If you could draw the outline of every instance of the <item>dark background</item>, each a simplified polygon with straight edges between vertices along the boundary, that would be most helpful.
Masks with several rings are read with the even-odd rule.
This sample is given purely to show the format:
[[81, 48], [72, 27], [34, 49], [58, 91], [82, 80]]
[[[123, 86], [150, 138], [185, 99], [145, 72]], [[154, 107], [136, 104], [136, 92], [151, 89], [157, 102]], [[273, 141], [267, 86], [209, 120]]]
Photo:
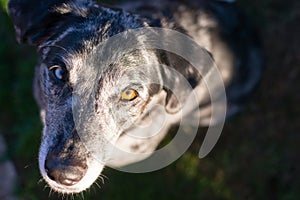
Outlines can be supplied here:
[[[279, 0], [238, 0], [238, 4], [249, 16], [256, 25], [261, 36], [264, 48], [266, 69], [261, 83], [257, 91], [243, 112], [227, 123], [219, 141], [208, 157], [200, 160], [197, 155], [201, 143], [200, 139], [195, 141], [189, 151], [176, 162], [166, 168], [156, 172], [144, 174], [130, 174], [108, 169], [104, 170], [105, 184], [100, 181], [90, 189], [82, 194], [85, 199], [196, 199], [275, 199], [293, 200], [300, 199], [300, 131], [300, 52], [300, 2], [296, 0], [285, 1]], [[39, 174], [37, 157], [42, 127], [39, 118], [38, 110], [32, 96], [32, 81], [36, 55], [34, 49], [16, 43], [12, 26], [7, 15], [5, 7], [7, 0], [0, 0], [0, 130], [8, 143], [8, 153], [7, 157], [12, 159], [17, 167], [18, 177], [18, 184], [16, 188], [16, 194], [22, 199], [68, 199], [49, 190]], [[204, 131], [199, 130], [199, 139]], [[80, 194], [74, 199], [82, 199]]]

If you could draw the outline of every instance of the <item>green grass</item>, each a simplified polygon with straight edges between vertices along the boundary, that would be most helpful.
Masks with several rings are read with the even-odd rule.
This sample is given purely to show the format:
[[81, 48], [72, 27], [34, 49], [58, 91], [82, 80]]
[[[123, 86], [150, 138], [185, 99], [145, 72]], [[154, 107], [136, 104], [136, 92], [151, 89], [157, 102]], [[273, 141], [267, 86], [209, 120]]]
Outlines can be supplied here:
[[[217, 145], [209, 156], [200, 160], [197, 155], [201, 141], [201, 129], [197, 139], [186, 154], [170, 166], [156, 172], [141, 174], [132, 174], [120, 172], [108, 168], [103, 172], [107, 177], [104, 185], [98, 180], [101, 189], [95, 185], [84, 194], [84, 199], [141, 199], [145, 200], [162, 199], [202, 199], [206, 200], [247, 199], [251, 200], [264, 199], [297, 200], [300, 196], [300, 170], [299, 166], [300, 126], [300, 89], [300, 60], [299, 56], [300, 36], [299, 22], [300, 18], [298, 1], [263, 0], [259, 1], [239, 0], [241, 5], [259, 27], [265, 48], [266, 64], [266, 71], [262, 82], [251, 102], [245, 111], [227, 124]], [[0, 0], [0, 45], [0, 129], [8, 143], [8, 155], [16, 165], [18, 173], [18, 184], [16, 188], [16, 194], [22, 199], [30, 200], [41, 199], [59, 199], [63, 197], [53, 193], [49, 196], [50, 191], [40, 179], [37, 162], [39, 144], [42, 127], [39, 118], [38, 110], [32, 95], [32, 81], [35, 63], [37, 58], [34, 49], [16, 43], [11, 23], [5, 11], [6, 0]], [[80, 195], [74, 199], [83, 199]]]
[[7, 4], [8, 0], [0, 0], [0, 9], [2, 9], [6, 11], [7, 11]]

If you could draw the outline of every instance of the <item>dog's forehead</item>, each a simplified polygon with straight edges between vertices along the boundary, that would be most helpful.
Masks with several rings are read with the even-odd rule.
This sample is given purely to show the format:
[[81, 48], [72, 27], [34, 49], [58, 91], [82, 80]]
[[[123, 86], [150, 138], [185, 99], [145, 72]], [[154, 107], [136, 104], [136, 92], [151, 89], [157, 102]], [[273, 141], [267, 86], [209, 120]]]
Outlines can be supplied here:
[[[143, 82], [146, 78], [149, 69], [153, 69], [153, 67], [147, 68], [146, 64], [158, 64], [149, 62], [157, 61], [155, 54], [143, 51], [128, 52], [124, 53], [119, 42], [116, 46], [106, 45], [107, 41], [113, 37], [128, 30], [149, 26], [147, 20], [120, 10], [114, 10], [107, 8], [96, 6], [91, 13], [87, 13], [81, 20], [75, 20], [59, 28], [63, 28], [43, 44], [41, 45], [40, 50], [42, 58], [46, 63], [57, 64], [51, 60], [56, 58], [66, 65], [69, 75], [69, 80], [70, 84], [80, 90], [85, 90], [92, 87], [98, 87], [101, 81], [103, 89], [113, 93], [112, 88], [116, 88], [116, 92], [119, 92], [122, 88], [135, 82]], [[72, 12], [72, 10], [58, 9], [59, 12]], [[109, 51], [103, 51], [103, 46], [108, 47]]]
[[95, 84], [99, 84], [100, 81], [102, 85], [107, 85], [111, 88], [116, 87], [120, 87], [132, 84], [142, 83], [146, 83], [147, 79], [151, 79], [151, 75], [155, 76], [158, 64], [159, 66], [158, 60], [154, 52], [143, 50], [135, 50], [131, 52], [127, 52], [125, 53], [119, 52], [119, 55], [112, 53], [118, 50], [113, 48], [113, 52], [106, 53], [106, 54], [101, 51], [100, 52], [96, 50], [89, 52], [89, 51], [72, 54], [69, 59], [69, 65], [71, 66], [69, 70], [69, 80], [72, 85], [82, 82], [82, 80], [92, 82]]
[[[105, 71], [102, 67], [108, 67], [110, 63], [105, 63], [103, 59], [105, 56], [94, 53], [98, 48], [109, 39], [114, 36], [127, 30], [148, 26], [147, 22], [143, 19], [139, 18], [138, 16], [127, 13], [121, 10], [114, 10], [107, 8], [94, 5], [93, 11], [85, 16], [80, 20], [75, 20], [68, 24], [58, 28], [60, 31], [44, 43], [39, 48], [42, 59], [45, 63], [49, 63], [49, 65], [56, 64], [57, 60], [59, 60], [58, 64], [63, 62], [70, 71], [70, 81], [74, 83], [78, 79], [79, 71], [85, 70], [86, 71], [93, 70], [95, 75], [95, 66], [97, 66], [97, 73], [99, 76], [99, 70]], [[57, 9], [57, 12], [66, 12], [66, 9]], [[135, 57], [130, 61], [137, 61], [139, 57]], [[72, 12], [71, 9], [67, 12]], [[122, 66], [124, 70], [125, 66]]]
[[[56, 33], [44, 43], [39, 47], [42, 48], [45, 46], [51, 46], [62, 47], [65, 51], [69, 52], [80, 51], [88, 51], [92, 49], [100, 43], [105, 41], [109, 38], [130, 29], [134, 29], [142, 27], [148, 26], [147, 20], [139, 17], [139, 16], [127, 13], [120, 9], [112, 9], [99, 6], [95, 4], [90, 10], [91, 12], [85, 14], [85, 16], [81, 16], [81, 18], [75, 18], [70, 20], [66, 23], [62, 21], [62, 25], [56, 28]], [[57, 8], [56, 12], [60, 12], [61, 14], [65, 14], [65, 9]], [[73, 10], [70, 8], [68, 12], [74, 12], [77, 10]]]

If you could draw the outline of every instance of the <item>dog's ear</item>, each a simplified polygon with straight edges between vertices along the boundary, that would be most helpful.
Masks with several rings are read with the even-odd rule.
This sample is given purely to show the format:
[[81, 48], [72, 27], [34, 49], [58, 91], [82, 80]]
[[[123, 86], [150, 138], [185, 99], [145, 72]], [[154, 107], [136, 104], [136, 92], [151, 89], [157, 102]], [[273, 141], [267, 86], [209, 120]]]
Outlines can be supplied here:
[[54, 32], [55, 27], [56, 27], [67, 21], [70, 16], [70, 13], [57, 12], [56, 8], [72, 3], [77, 3], [81, 4], [91, 2], [87, 0], [68, 0], [70, 1], [62, 0], [10, 0], [8, 4], [9, 13], [15, 28], [16, 36], [17, 40], [21, 43], [25, 43], [38, 46], [40, 44], [52, 35]]
[[163, 81], [164, 79], [164, 88], [167, 94], [165, 102], [165, 109], [167, 113], [171, 114], [175, 114], [180, 111], [193, 90], [201, 83], [202, 78], [197, 69], [192, 66], [189, 62], [182, 58], [174, 54], [170, 53], [164, 53], [164, 58], [162, 62], [165, 64], [163, 68], [164, 76]]

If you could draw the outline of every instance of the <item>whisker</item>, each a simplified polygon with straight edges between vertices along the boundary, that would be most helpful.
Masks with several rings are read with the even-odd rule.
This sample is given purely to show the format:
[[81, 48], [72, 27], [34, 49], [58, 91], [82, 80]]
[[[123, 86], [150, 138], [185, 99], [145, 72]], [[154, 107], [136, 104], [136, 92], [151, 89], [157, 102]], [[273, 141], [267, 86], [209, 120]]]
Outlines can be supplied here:
[[49, 198], [53, 193], [53, 191], [51, 187], [48, 195]]
[[101, 187], [98, 182], [95, 182], [95, 184], [100, 190], [101, 188]]
[[80, 194], [82, 199], [84, 200], [84, 196], [83, 192], [81, 193]]
[[43, 183], [44, 179], [42, 178], [41, 178], [36, 182], [39, 184]]
[[100, 176], [103, 178], [107, 179], [108, 180], [110, 179], [105, 175], [102, 173]]

